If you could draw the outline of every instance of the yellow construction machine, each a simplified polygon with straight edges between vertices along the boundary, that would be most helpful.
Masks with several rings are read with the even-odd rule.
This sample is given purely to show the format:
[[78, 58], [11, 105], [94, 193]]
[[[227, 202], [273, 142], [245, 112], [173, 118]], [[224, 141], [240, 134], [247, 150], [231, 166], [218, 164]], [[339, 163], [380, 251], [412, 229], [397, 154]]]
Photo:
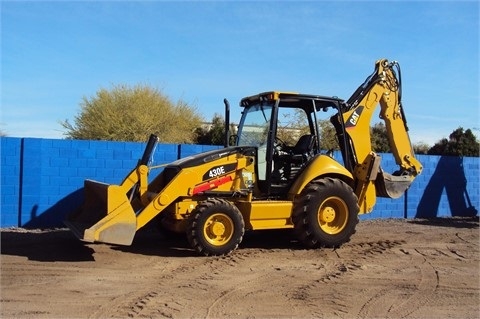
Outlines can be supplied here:
[[[65, 223], [81, 240], [130, 246], [137, 231], [153, 220], [160, 220], [162, 227], [174, 232], [185, 233], [193, 249], [201, 255], [225, 255], [236, 249], [241, 242], [246, 230], [258, 230], [292, 228], [299, 241], [309, 248], [324, 247], [338, 247], [349, 240], [358, 222], [358, 215], [371, 212], [378, 197], [398, 198], [404, 193], [422, 169], [413, 152], [401, 100], [400, 68], [398, 63], [383, 59], [376, 62], [374, 71], [347, 101], [335, 97], [271, 91], [244, 98], [240, 102], [243, 112], [235, 135], [229, 135], [229, 103], [225, 100], [227, 134], [223, 148], [180, 159], [164, 166], [162, 171], [150, 182], [148, 177], [151, 170], [149, 163], [158, 138], [152, 135], [138, 164], [119, 185], [111, 185], [85, 180], [85, 202], [79, 210], [69, 215]], [[382, 170], [380, 156], [372, 151], [370, 136], [371, 120], [379, 105], [379, 117], [384, 120], [391, 149], [399, 169], [391, 174]], [[343, 159], [336, 160], [331, 152], [320, 149], [322, 138], [319, 123], [331, 125]], [[328, 120], [321, 120], [321, 115], [326, 115]]]

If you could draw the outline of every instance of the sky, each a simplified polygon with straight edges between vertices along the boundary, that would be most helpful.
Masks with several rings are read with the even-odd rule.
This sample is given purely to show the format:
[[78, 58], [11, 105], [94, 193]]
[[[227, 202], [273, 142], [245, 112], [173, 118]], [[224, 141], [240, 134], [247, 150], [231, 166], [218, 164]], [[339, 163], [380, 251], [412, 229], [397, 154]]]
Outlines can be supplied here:
[[238, 123], [241, 110], [238, 103], [242, 97], [272, 90], [341, 97], [346, 100], [374, 69], [375, 60], [383, 58], [400, 62], [402, 78], [402, 100], [412, 142], [432, 145], [458, 128], [471, 129], [476, 136], [480, 137], [479, 72], [479, 1], [467, 1], [124, 1], [15, 1], [1, 0], [1, 98], [0, 131], [11, 137], [64, 138], [65, 129], [59, 123], [67, 119], [72, 123], [80, 111], [83, 99], [91, 99], [99, 89], [110, 89], [119, 84], [132, 85], [143, 84], [159, 89], [173, 101], [183, 100], [196, 108], [206, 121], [210, 121], [215, 113], [224, 114], [223, 98], [230, 100], [232, 122]]

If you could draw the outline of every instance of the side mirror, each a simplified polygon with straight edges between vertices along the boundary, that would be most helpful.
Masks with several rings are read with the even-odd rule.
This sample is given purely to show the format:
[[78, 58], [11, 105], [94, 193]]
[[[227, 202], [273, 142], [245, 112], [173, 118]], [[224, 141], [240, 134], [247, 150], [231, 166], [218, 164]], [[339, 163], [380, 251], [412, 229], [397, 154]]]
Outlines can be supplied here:
[[235, 146], [237, 143], [237, 139], [238, 135], [236, 134], [234, 134], [229, 136], [228, 146]]

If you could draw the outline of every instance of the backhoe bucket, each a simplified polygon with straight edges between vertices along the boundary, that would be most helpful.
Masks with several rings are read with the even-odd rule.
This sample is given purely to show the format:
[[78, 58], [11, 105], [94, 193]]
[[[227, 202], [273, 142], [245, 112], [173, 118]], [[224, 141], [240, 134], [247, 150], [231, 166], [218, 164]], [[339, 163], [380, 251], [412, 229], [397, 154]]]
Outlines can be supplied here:
[[123, 245], [131, 245], [136, 231], [136, 215], [125, 192], [117, 185], [110, 185], [85, 179], [84, 186], [85, 202], [79, 210], [68, 216], [65, 223], [79, 239], [88, 242], [99, 242]]
[[379, 197], [391, 198], [395, 199], [401, 197], [410, 186], [413, 181], [413, 177], [409, 175], [402, 175], [398, 176], [394, 175], [384, 172], [380, 168], [380, 170], [375, 181], [375, 186], [377, 193]]

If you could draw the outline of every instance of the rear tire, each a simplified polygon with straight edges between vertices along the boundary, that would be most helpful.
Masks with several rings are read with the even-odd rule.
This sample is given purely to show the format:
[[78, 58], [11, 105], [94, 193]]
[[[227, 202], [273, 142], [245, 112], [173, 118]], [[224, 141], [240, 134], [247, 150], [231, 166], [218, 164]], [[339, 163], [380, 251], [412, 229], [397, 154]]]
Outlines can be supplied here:
[[358, 211], [359, 213], [358, 199], [351, 187], [341, 180], [327, 177], [315, 180], [309, 183], [295, 200], [292, 218], [295, 233], [298, 239], [306, 246], [310, 248], [327, 247], [335, 248], [350, 240], [350, 238], [355, 232], [355, 228], [358, 222]]
[[207, 256], [216, 256], [225, 255], [236, 249], [242, 240], [245, 230], [245, 226], [243, 217], [237, 207], [225, 200], [211, 198], [199, 203], [192, 213], [188, 221], [187, 232], [187, 238], [191, 246], [200, 254]]

